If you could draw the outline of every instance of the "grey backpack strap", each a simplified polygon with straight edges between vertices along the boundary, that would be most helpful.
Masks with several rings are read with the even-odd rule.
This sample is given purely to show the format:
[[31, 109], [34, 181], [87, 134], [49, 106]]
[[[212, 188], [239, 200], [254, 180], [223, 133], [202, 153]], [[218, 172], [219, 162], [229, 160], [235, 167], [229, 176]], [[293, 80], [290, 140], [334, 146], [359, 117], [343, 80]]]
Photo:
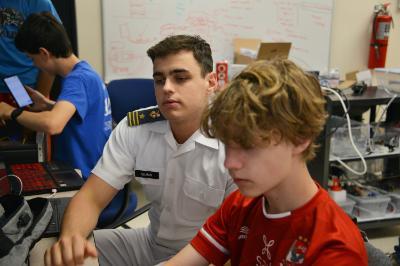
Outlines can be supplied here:
[[2, 230], [0, 230], [0, 244], [1, 242], [0, 249], [0, 258], [4, 257], [5, 256], [10, 252], [14, 245], [14, 243], [6, 236]]

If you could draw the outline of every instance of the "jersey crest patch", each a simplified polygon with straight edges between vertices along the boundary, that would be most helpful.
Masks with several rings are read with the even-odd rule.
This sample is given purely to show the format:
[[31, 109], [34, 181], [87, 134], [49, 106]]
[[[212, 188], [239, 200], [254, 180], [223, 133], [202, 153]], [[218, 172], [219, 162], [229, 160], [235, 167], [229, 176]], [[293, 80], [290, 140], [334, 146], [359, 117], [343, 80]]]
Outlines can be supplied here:
[[307, 238], [300, 236], [293, 242], [293, 243], [286, 257], [286, 262], [289, 262], [289, 265], [300, 264], [304, 262], [305, 255], [308, 249], [308, 244], [309, 246], [308, 240]]

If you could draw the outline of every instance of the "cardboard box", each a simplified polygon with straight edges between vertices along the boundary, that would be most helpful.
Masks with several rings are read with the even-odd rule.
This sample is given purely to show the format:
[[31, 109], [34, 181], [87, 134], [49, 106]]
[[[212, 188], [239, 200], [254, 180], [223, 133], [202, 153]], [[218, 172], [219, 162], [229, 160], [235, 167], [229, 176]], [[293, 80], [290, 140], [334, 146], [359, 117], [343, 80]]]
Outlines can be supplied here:
[[238, 38], [233, 40], [234, 46], [234, 64], [248, 64], [254, 61], [259, 60], [269, 60], [275, 58], [275, 57], [288, 58], [291, 46], [291, 43], [283, 42], [277, 43], [273, 43], [263, 42], [259, 39], [246, 39]]
[[340, 82], [338, 88], [339, 89], [346, 89], [351, 88], [355, 83], [356, 85], [357, 80], [356, 73], [357, 75], [358, 71], [352, 71], [345, 74], [345, 80]]
[[352, 71], [345, 74], [345, 80], [340, 83], [338, 87], [338, 89], [346, 89], [350, 88], [355, 84], [358, 82], [365, 82], [369, 87], [371, 84], [371, 74], [369, 70], [360, 71], [356, 70], [358, 71]]

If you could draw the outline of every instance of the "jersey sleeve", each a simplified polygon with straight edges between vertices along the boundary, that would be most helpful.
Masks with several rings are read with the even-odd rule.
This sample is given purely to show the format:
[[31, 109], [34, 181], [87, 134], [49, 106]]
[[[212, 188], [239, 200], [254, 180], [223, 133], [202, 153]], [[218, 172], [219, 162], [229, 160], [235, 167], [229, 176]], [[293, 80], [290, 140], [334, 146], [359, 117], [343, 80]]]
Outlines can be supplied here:
[[229, 249], [229, 244], [228, 240], [230, 224], [229, 224], [233, 219], [233, 214], [232, 209], [233, 203], [238, 192], [234, 192], [225, 200], [221, 206], [213, 215], [208, 218], [206, 222], [191, 242], [191, 245], [207, 260], [211, 263], [217, 265], [223, 265], [228, 259], [230, 254]]

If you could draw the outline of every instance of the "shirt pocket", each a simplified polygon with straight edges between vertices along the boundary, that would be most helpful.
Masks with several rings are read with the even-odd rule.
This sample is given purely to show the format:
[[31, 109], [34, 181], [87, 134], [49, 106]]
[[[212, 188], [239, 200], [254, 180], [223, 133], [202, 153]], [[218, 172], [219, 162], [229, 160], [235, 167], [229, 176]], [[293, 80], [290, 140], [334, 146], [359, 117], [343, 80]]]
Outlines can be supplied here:
[[198, 180], [192, 178], [186, 177], [183, 187], [184, 197], [180, 202], [182, 203], [182, 215], [185, 219], [189, 221], [204, 222], [210, 215], [214, 213], [221, 204], [224, 198], [224, 190], [222, 189], [212, 187]]
[[[148, 200], [152, 202], [153, 201], [159, 203], [160, 203], [162, 195], [163, 184], [162, 177], [163, 169], [153, 169], [149, 170], [144, 170], [153, 172], [158, 173], [158, 179], [141, 177], [135, 177], [135, 178], [142, 186], [143, 191], [147, 199]], [[143, 168], [139, 170], [143, 171]]]

